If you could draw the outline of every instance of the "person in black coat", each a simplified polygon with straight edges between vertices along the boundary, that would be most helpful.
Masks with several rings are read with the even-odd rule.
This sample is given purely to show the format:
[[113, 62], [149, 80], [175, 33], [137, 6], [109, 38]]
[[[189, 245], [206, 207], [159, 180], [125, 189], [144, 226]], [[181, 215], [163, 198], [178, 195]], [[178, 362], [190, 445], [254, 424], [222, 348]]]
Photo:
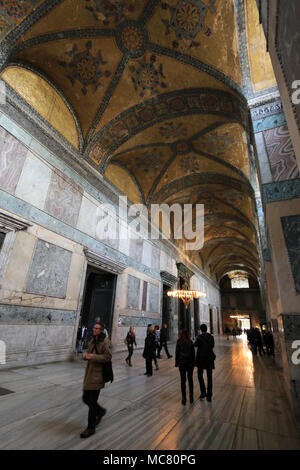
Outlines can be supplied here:
[[176, 346], [175, 361], [175, 367], [179, 367], [181, 379], [182, 405], [186, 405], [186, 377], [188, 376], [189, 389], [190, 403], [193, 403], [193, 372], [195, 360], [195, 351], [193, 343], [188, 334], [188, 330], [185, 328], [183, 328], [180, 337], [177, 342]]
[[144, 359], [145, 357], [146, 363], [146, 371], [144, 375], [151, 376], [152, 376], [153, 371], [152, 370], [152, 360], [154, 359], [155, 355], [156, 344], [155, 343], [155, 336], [153, 332], [153, 328], [152, 324], [149, 324], [147, 328], [147, 335], [145, 339], [145, 344], [143, 354]]
[[[211, 401], [212, 397], [212, 370], [215, 368], [214, 363], [216, 357], [213, 351], [214, 345], [214, 339], [212, 335], [207, 332], [207, 327], [204, 323], [200, 326], [201, 334], [197, 338], [194, 344], [194, 346], [198, 348], [196, 357], [195, 364], [198, 368], [198, 378], [201, 392], [200, 399], [204, 399], [206, 396], [207, 401]], [[204, 369], [206, 370], [207, 376], [207, 392], [203, 376]]]
[[126, 359], [125, 359], [127, 363], [130, 367], [132, 366], [131, 362], [131, 358], [133, 353], [133, 345], [134, 343], [136, 347], [137, 345], [134, 331], [134, 327], [132, 326], [130, 326], [129, 330], [126, 337], [126, 342], [128, 350], [128, 355]]
[[167, 325], [168, 324], [164, 323], [163, 326], [160, 331], [160, 344], [157, 357], [160, 359], [161, 359], [161, 355], [160, 355], [162, 347], [164, 347], [166, 354], [168, 359], [173, 357], [171, 356], [168, 350], [167, 343]]
[[273, 355], [274, 357], [274, 341], [272, 333], [269, 331], [264, 331], [263, 336], [264, 346], [265, 344], [266, 350], [268, 355]]

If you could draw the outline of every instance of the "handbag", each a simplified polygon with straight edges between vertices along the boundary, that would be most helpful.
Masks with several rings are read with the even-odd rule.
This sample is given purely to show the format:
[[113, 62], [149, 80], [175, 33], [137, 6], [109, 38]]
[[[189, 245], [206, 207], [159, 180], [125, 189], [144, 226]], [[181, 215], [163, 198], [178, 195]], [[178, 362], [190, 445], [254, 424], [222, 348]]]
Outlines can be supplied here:
[[102, 365], [103, 374], [103, 378], [105, 383], [109, 382], [113, 382], [114, 378], [112, 366], [112, 362], [110, 361], [108, 362], [104, 362]]
[[[103, 379], [105, 383], [109, 382], [113, 382], [114, 378], [112, 366], [112, 362], [110, 361], [106, 362], [104, 362], [102, 363], [102, 367]], [[99, 354], [97, 348], [95, 344], [94, 349], [96, 352], [96, 354]]]

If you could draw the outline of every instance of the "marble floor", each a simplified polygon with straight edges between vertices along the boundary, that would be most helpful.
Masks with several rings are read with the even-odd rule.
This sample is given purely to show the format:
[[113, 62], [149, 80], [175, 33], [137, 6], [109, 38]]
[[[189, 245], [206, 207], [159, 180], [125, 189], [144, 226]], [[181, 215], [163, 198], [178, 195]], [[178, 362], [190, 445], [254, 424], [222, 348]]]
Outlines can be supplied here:
[[85, 365], [81, 360], [20, 368], [0, 370], [0, 388], [15, 392], [8, 394], [0, 395], [0, 449], [22, 449], [43, 450], [66, 449], [155, 450], [241, 449], [254, 450], [300, 450], [300, 433], [289, 407], [282, 384], [281, 372], [275, 365], [272, 357], [252, 357], [244, 337], [228, 341], [224, 337], [216, 338], [216, 368], [214, 372], [214, 393], [212, 402], [199, 401], [199, 386], [195, 369], [195, 404], [181, 405], [179, 371], [174, 366], [174, 358], [167, 360], [163, 354], [159, 362], [160, 368], [151, 378], [144, 376], [145, 368], [141, 350], [137, 350], [133, 357], [133, 368], [128, 367], [124, 361], [125, 355], [116, 354], [113, 361], [115, 380], [101, 392], [99, 402], [108, 410], [95, 434], [88, 439], [80, 439], [79, 434], [87, 425], [87, 407], [81, 402], [81, 388]]

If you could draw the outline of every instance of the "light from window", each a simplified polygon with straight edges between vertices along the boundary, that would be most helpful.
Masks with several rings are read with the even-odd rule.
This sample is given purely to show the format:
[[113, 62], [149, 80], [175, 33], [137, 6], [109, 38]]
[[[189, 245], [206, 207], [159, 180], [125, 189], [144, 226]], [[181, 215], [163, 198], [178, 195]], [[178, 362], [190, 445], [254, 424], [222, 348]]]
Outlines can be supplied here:
[[231, 287], [234, 288], [249, 288], [249, 279], [245, 277], [236, 277], [231, 279]]

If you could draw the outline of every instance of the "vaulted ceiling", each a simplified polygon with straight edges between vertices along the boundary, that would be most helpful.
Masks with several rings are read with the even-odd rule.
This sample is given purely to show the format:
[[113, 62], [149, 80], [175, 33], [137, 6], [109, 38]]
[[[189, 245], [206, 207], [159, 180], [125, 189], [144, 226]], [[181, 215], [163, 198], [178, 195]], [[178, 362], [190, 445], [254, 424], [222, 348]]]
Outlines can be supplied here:
[[[45, 120], [95, 169], [135, 203], [180, 203], [203, 203], [205, 207], [205, 243], [203, 249], [189, 255], [207, 274], [218, 280], [231, 269], [243, 269], [254, 275], [258, 274], [257, 228], [249, 156], [249, 126], [247, 102], [245, 98], [245, 79], [244, 60], [240, 60], [241, 42], [235, 7], [241, 0], [119, 0], [0, 0], [1, 21], [0, 26], [3, 56], [2, 79]], [[248, 37], [260, 42], [254, 32], [258, 16], [255, 0], [249, 0], [248, 17]], [[256, 54], [251, 63], [251, 70], [257, 73], [257, 90], [272, 86], [272, 78], [268, 77], [264, 84], [255, 64], [259, 60]]]

